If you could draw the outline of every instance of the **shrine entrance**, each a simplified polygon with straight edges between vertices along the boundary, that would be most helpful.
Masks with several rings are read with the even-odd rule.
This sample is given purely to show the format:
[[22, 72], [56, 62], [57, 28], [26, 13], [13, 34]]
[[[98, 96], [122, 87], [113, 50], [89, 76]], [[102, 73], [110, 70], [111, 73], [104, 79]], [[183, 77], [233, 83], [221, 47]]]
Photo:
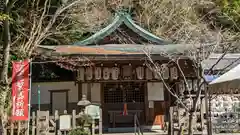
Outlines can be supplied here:
[[[136, 113], [141, 123], [144, 123], [145, 113], [145, 96], [146, 92], [145, 91], [146, 83], [142, 82], [129, 82], [113, 83], [109, 83], [109, 82], [103, 84], [103, 104], [104, 108], [103, 117], [104, 125], [110, 127], [110, 128], [121, 127], [133, 127], [134, 125], [134, 116]], [[124, 105], [127, 105], [126, 109], [125, 110]]]

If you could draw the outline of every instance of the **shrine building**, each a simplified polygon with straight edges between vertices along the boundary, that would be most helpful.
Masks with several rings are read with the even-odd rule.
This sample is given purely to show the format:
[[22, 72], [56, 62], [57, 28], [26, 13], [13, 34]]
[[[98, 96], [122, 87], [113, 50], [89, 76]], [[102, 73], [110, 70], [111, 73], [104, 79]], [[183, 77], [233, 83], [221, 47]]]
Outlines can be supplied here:
[[[103, 111], [103, 128], [106, 129], [133, 127], [133, 117], [136, 113], [142, 126], [152, 129], [162, 129], [165, 121], [168, 121], [168, 115], [169, 107], [175, 104], [176, 100], [166, 89], [164, 83], [172, 87], [174, 92], [181, 94], [185, 93], [184, 89], [183, 78], [176, 63], [171, 61], [170, 57], [179, 57], [179, 64], [185, 76], [189, 81], [193, 94], [196, 81], [196, 77], [190, 60], [184, 56], [184, 52], [195, 47], [191, 45], [181, 44], [174, 44], [156, 36], [141, 27], [132, 19], [130, 15], [124, 12], [118, 12], [115, 16], [110, 24], [96, 33], [82, 41], [77, 42], [72, 45], [68, 45], [48, 46], [42, 45], [37, 48], [38, 53], [44, 56], [51, 56], [51, 59], [59, 59], [58, 63], [41, 63], [33, 65], [32, 102], [32, 110], [37, 110], [39, 103], [41, 110], [48, 110], [53, 114], [56, 109], [62, 114], [65, 109], [69, 112], [74, 109], [78, 110], [77, 102], [81, 100], [82, 95], [86, 95], [87, 99], [92, 103], [96, 103], [100, 104]], [[148, 67], [149, 59], [148, 55], [161, 68], [164, 82], [160, 78], [157, 74]], [[37, 98], [38, 91], [40, 91], [40, 99]], [[50, 61], [47, 57], [44, 61]], [[127, 114], [122, 113], [127, 110]]]

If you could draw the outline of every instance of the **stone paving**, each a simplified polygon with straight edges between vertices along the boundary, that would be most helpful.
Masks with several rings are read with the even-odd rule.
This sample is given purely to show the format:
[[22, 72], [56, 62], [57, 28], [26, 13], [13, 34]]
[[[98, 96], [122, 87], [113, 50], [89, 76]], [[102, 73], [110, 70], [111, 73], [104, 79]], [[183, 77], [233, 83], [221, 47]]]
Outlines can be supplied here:
[[[144, 132], [143, 135], [167, 135], [167, 133], [161, 132]], [[102, 134], [105, 135], [136, 135], [133, 133], [104, 133], [106, 134]], [[220, 133], [218, 134], [212, 134], [215, 135], [240, 135], [240, 133]], [[206, 135], [208, 134], [204, 134], [202, 135]]]

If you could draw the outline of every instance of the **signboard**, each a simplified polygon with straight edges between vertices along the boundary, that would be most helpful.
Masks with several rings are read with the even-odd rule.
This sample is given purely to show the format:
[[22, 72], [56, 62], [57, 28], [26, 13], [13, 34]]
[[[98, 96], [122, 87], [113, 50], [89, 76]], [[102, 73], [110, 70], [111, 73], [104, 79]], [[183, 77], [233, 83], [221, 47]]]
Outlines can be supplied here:
[[89, 115], [94, 119], [100, 119], [100, 107], [97, 105], [88, 105], [87, 107], [86, 105], [85, 112], [85, 113]]
[[70, 130], [71, 128], [71, 115], [62, 115], [58, 118], [60, 119], [59, 125], [60, 123], [59, 128], [61, 130]]
[[154, 108], [154, 101], [149, 101], [149, 108]]
[[162, 82], [149, 82], [147, 83], [148, 93], [148, 100], [151, 101], [164, 101], [164, 87]]
[[28, 101], [29, 79], [29, 60], [24, 60], [26, 61], [17, 62], [13, 62], [12, 65], [12, 105], [13, 103], [12, 110], [12, 120], [28, 120]]

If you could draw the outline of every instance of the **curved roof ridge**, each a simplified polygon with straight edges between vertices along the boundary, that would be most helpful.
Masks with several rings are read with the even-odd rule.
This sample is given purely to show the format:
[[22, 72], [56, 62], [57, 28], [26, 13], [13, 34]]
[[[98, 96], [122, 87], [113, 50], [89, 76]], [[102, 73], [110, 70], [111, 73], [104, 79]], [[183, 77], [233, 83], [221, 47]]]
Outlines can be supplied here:
[[107, 26], [91, 36], [84, 40], [74, 43], [74, 45], [89, 45], [102, 39], [109, 35], [117, 29], [120, 25], [124, 23], [125, 25], [139, 35], [147, 40], [149, 40], [158, 44], [163, 44], [170, 43], [164, 40], [165, 39], [160, 38], [155, 35], [144, 29], [140, 26], [136, 24], [134, 20], [130, 17], [130, 15], [124, 12], [117, 12], [115, 15], [114, 20]]

